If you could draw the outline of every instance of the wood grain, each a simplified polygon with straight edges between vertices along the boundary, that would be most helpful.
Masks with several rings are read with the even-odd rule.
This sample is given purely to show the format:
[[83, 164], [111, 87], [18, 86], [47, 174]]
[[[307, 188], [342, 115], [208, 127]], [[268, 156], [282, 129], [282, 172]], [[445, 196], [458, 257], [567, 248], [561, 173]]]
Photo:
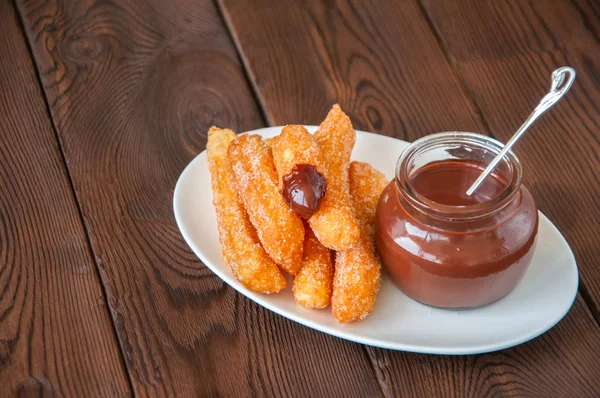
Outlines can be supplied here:
[[357, 128], [411, 141], [428, 133], [453, 130], [480, 131], [483, 126], [454, 71], [449, 67], [445, 56], [415, 3], [411, 1], [403, 1], [398, 5], [376, 2], [339, 2], [333, 1], [275, 2], [261, 1], [249, 3], [235, 0], [220, 0], [224, 13], [249, 68], [252, 79], [269, 117], [269, 122], [274, 125], [294, 123], [319, 124], [333, 103], [339, 102], [352, 119]]
[[490, 128], [499, 139], [506, 142], [549, 88], [551, 71], [563, 65], [570, 65], [577, 70], [577, 79], [572, 89], [553, 109], [543, 116], [519, 143], [515, 150], [523, 163], [525, 177], [524, 181], [533, 193], [540, 210], [548, 216], [566, 237], [577, 259], [581, 276], [581, 287], [596, 318], [600, 324], [600, 270], [598, 263], [600, 254], [600, 92], [600, 3], [586, 0], [563, 1], [559, 0], [520, 2], [509, 1], [452, 1], [442, 2], [426, 0], [424, 4], [457, 68], [473, 95]]
[[[332, 1], [325, 2], [311, 1], [280, 4], [264, 1], [248, 3], [232, 0], [220, 0], [221, 6], [250, 72], [251, 77], [271, 123], [318, 123], [332, 102], [338, 102], [348, 112], [357, 128], [411, 140], [431, 132], [450, 130], [477, 131], [488, 133], [486, 113], [482, 112], [469, 86], [464, 85], [417, 1], [384, 2]], [[367, 347], [385, 394], [405, 396], [520, 396], [595, 396], [600, 394], [597, 383], [600, 372], [600, 331], [585, 303], [579, 296], [569, 315], [548, 333], [530, 343], [494, 354], [464, 357], [430, 356], [401, 353]], [[494, 93], [496, 84], [487, 89]], [[461, 29], [462, 23], [457, 23], [455, 29]], [[440, 19], [447, 20], [441, 11]], [[486, 13], [479, 16], [484, 22]]]
[[146, 1], [20, 1], [20, 9], [34, 53], [88, 230], [136, 393], [143, 395], [194, 396], [285, 396], [294, 395], [331, 396], [346, 390], [348, 396], [378, 395], [380, 390], [369, 360], [361, 347], [298, 325], [276, 315], [237, 294], [198, 261], [182, 239], [172, 213], [173, 188], [181, 171], [205, 146], [207, 129], [214, 124], [242, 132], [265, 125], [228, 33], [212, 0]]
[[600, 352], [600, 340], [597, 326], [583, 300], [578, 296], [572, 309], [560, 323], [544, 335], [522, 345], [490, 354], [453, 357], [402, 353], [372, 348], [368, 349], [386, 395], [391, 396], [401, 396], [486, 397], [491, 396], [532, 397], [597, 397], [600, 393], [598, 382], [600, 375], [600, 362], [597, 357]]
[[126, 396], [131, 394], [129, 383], [101, 286], [75, 200], [29, 52], [13, 4], [2, 0], [0, 7], [0, 155], [0, 396]]

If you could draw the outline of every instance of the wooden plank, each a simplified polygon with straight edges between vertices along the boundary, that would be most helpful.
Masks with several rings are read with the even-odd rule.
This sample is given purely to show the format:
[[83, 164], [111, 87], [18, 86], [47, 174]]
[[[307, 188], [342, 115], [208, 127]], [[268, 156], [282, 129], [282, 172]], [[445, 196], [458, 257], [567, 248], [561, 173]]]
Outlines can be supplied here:
[[[487, 131], [478, 109], [447, 58], [417, 1], [387, 2], [308, 1], [280, 4], [265, 0], [249, 3], [232, 0], [221, 0], [220, 4], [242, 52], [260, 98], [272, 124], [297, 123], [318, 123], [332, 102], [338, 102], [349, 112], [355, 127], [410, 140], [432, 132], [448, 130]], [[597, 379], [600, 368], [600, 331], [584, 302], [579, 297], [569, 315], [548, 333], [530, 343], [494, 354], [460, 357], [418, 355], [368, 348], [383, 390], [387, 395], [412, 396], [449, 396], [524, 395], [592, 396], [598, 394]]]
[[174, 2], [130, 0], [116, 2], [96, 1], [24, 1], [20, 7], [73, 179], [117, 324], [118, 332], [136, 392], [145, 395], [194, 396], [292, 395], [300, 391], [305, 395], [330, 396], [341, 390], [376, 395], [380, 391], [368, 358], [359, 346], [327, 336], [279, 317], [237, 294], [198, 261], [183, 241], [175, 223], [172, 211], [173, 188], [182, 169], [205, 147], [207, 130], [213, 123], [243, 132], [264, 125], [230, 38], [212, 0], [185, 0]]
[[252, 78], [269, 117], [269, 122], [273, 125], [295, 123], [319, 124], [332, 104], [338, 100], [358, 128], [411, 141], [428, 133], [461, 129], [467, 131], [481, 131], [484, 127], [473, 109], [470, 98], [464, 94], [462, 85], [451, 68], [414, 2], [404, 0], [399, 5], [362, 2], [269, 2], [265, 0], [251, 3], [233, 0], [220, 0], [223, 10], [248, 66]]
[[457, 357], [419, 355], [394, 352], [389, 350], [369, 349], [374, 361], [374, 366], [388, 396], [416, 396], [485, 397], [489, 396], [534, 397], [597, 397], [600, 393], [598, 382], [600, 375], [600, 337], [597, 326], [582, 299], [578, 297], [572, 309], [560, 323], [544, 335], [522, 345], [495, 353]]
[[132, 394], [124, 364], [77, 206], [29, 52], [12, 2], [2, 1], [0, 7], [0, 125], [0, 396], [124, 396]]
[[581, 277], [581, 286], [596, 319], [600, 323], [600, 269], [597, 264], [600, 254], [600, 105], [600, 3], [586, 0], [516, 2], [508, 0], [498, 1], [452, 1], [442, 2], [426, 0], [424, 4], [445, 44], [452, 55], [459, 72], [468, 86], [491, 129], [500, 140], [507, 141], [550, 87], [551, 71], [562, 65], [574, 66], [578, 74], [574, 87], [558, 105], [541, 118], [515, 149], [524, 166], [524, 181], [531, 189], [541, 211], [545, 213], [563, 233], [573, 250], [579, 265]]

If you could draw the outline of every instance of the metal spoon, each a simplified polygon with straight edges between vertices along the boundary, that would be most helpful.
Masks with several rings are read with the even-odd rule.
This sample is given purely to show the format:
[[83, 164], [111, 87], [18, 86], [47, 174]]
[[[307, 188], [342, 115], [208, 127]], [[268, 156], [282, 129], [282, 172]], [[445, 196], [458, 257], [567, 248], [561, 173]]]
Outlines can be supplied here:
[[550, 91], [545, 95], [529, 117], [512, 137], [496, 157], [491, 162], [477, 179], [470, 187], [467, 191], [468, 196], [472, 195], [486, 178], [493, 170], [505, 155], [514, 145], [517, 141], [534, 122], [541, 115], [559, 101], [570, 88], [575, 80], [576, 73], [574, 69], [570, 67], [562, 67], [552, 72], [552, 83]]

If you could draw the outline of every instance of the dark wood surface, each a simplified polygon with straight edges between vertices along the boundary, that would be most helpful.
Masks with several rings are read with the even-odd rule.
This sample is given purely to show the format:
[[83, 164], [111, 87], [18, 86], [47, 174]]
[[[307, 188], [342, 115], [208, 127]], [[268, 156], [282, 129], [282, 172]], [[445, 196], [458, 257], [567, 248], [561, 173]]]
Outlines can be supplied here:
[[13, 5], [3, 0], [0, 4], [0, 147], [0, 396], [123, 396], [132, 393], [117, 340], [67, 172], [47, 110], [32, 60]]
[[[438, 131], [464, 130], [490, 133], [506, 141], [519, 126], [518, 121], [500, 135], [488, 127], [487, 109], [481, 110], [471, 87], [464, 83], [434, 31], [430, 27], [427, 16], [417, 2], [404, 1], [401, 8], [394, 2], [330, 2], [308, 1], [273, 5], [267, 0], [252, 3], [222, 0], [221, 4], [247, 65], [264, 108], [269, 110], [269, 121], [275, 125], [285, 124], [288, 119], [316, 125], [323, 116], [313, 106], [313, 98], [323, 96], [320, 107], [326, 109], [336, 101], [348, 112], [357, 128], [410, 140]], [[393, 394], [421, 396], [433, 394], [440, 390], [459, 395], [522, 394], [575, 396], [600, 394], [597, 378], [600, 374], [600, 331], [584, 302], [579, 297], [568, 317], [547, 334], [528, 344], [497, 354], [486, 354], [484, 362], [462, 357], [440, 357], [422, 356], [420, 361], [414, 361], [414, 355], [367, 347], [383, 391]], [[514, 118], [522, 122], [548, 87], [551, 69], [538, 74], [541, 88], [529, 105], [504, 107], [504, 112], [518, 113]], [[274, 85], [270, 78], [278, 71], [285, 71], [295, 77]], [[538, 175], [534, 188], [545, 179], [547, 187], [556, 186], [550, 174]], [[295, 106], [290, 106], [285, 93], [292, 93], [301, 85], [303, 89], [302, 95], [291, 94]], [[544, 359], [531, 361], [526, 368], [522, 366], [524, 358], [533, 358], [543, 352]], [[569, 377], [553, 377], [567, 369], [578, 369], [577, 373], [568, 372]], [[518, 151], [527, 169], [530, 154]], [[561, 134], [561, 128], [541, 132], [550, 136]], [[527, 88], [511, 85], [517, 97]], [[594, 178], [593, 163], [589, 161], [587, 175]], [[302, 54], [302, 63], [293, 54]], [[246, 18], [251, 12], [255, 19]], [[588, 211], [598, 209], [590, 205]], [[560, 355], [565, 349], [569, 355]], [[512, 373], [506, 369], [519, 369]]]
[[362, 347], [306, 328], [278, 316], [236, 293], [197, 260], [184, 242], [175, 223], [172, 208], [173, 188], [183, 168], [205, 147], [207, 129], [214, 124], [242, 131], [265, 126], [224, 23], [212, 1], [193, 0], [170, 3], [157, 0], [153, 2], [125, 1], [118, 4], [97, 1], [66, 8], [62, 2], [23, 2], [20, 7], [64, 151], [111, 307], [135, 391], [143, 395], [289, 395], [300, 385], [306, 394], [324, 396], [346, 388], [357, 395], [378, 393], [378, 384]]
[[[600, 396], [600, 218], [599, 194], [600, 6], [593, 0], [477, 1], [316, 1], [290, 2], [221, 0], [127, 1], [16, 0], [21, 26], [10, 2], [0, 4], [0, 182], [0, 292], [0, 395], [126, 396], [131, 394], [165, 396]], [[580, 265], [580, 292], [571, 311], [553, 330], [526, 344], [492, 354], [454, 357], [403, 353], [364, 346], [333, 338], [279, 317], [233, 291], [199, 262], [181, 238], [172, 214], [172, 190], [181, 171], [205, 146], [207, 128], [215, 124], [243, 131], [268, 125], [319, 122], [333, 103], [340, 102], [357, 128], [409, 140], [434, 132], [453, 130], [480, 131], [505, 142], [548, 88], [550, 71], [566, 63], [577, 68], [578, 80], [569, 95], [533, 128], [516, 150], [525, 167], [525, 179], [539, 205], [567, 238]]]

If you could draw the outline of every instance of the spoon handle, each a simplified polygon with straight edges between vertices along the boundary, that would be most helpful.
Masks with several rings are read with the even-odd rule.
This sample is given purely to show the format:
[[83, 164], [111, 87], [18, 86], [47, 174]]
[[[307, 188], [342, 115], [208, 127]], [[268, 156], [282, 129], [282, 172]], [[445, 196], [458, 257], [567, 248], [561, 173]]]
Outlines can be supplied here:
[[570, 67], [562, 67], [552, 72], [552, 83], [550, 91], [545, 95], [528, 118], [519, 129], [511, 138], [496, 157], [490, 163], [482, 173], [466, 192], [468, 196], [472, 195], [484, 180], [493, 170], [505, 155], [514, 145], [517, 141], [534, 122], [540, 116], [562, 98], [572, 85], [575, 79], [576, 73], [574, 69]]

